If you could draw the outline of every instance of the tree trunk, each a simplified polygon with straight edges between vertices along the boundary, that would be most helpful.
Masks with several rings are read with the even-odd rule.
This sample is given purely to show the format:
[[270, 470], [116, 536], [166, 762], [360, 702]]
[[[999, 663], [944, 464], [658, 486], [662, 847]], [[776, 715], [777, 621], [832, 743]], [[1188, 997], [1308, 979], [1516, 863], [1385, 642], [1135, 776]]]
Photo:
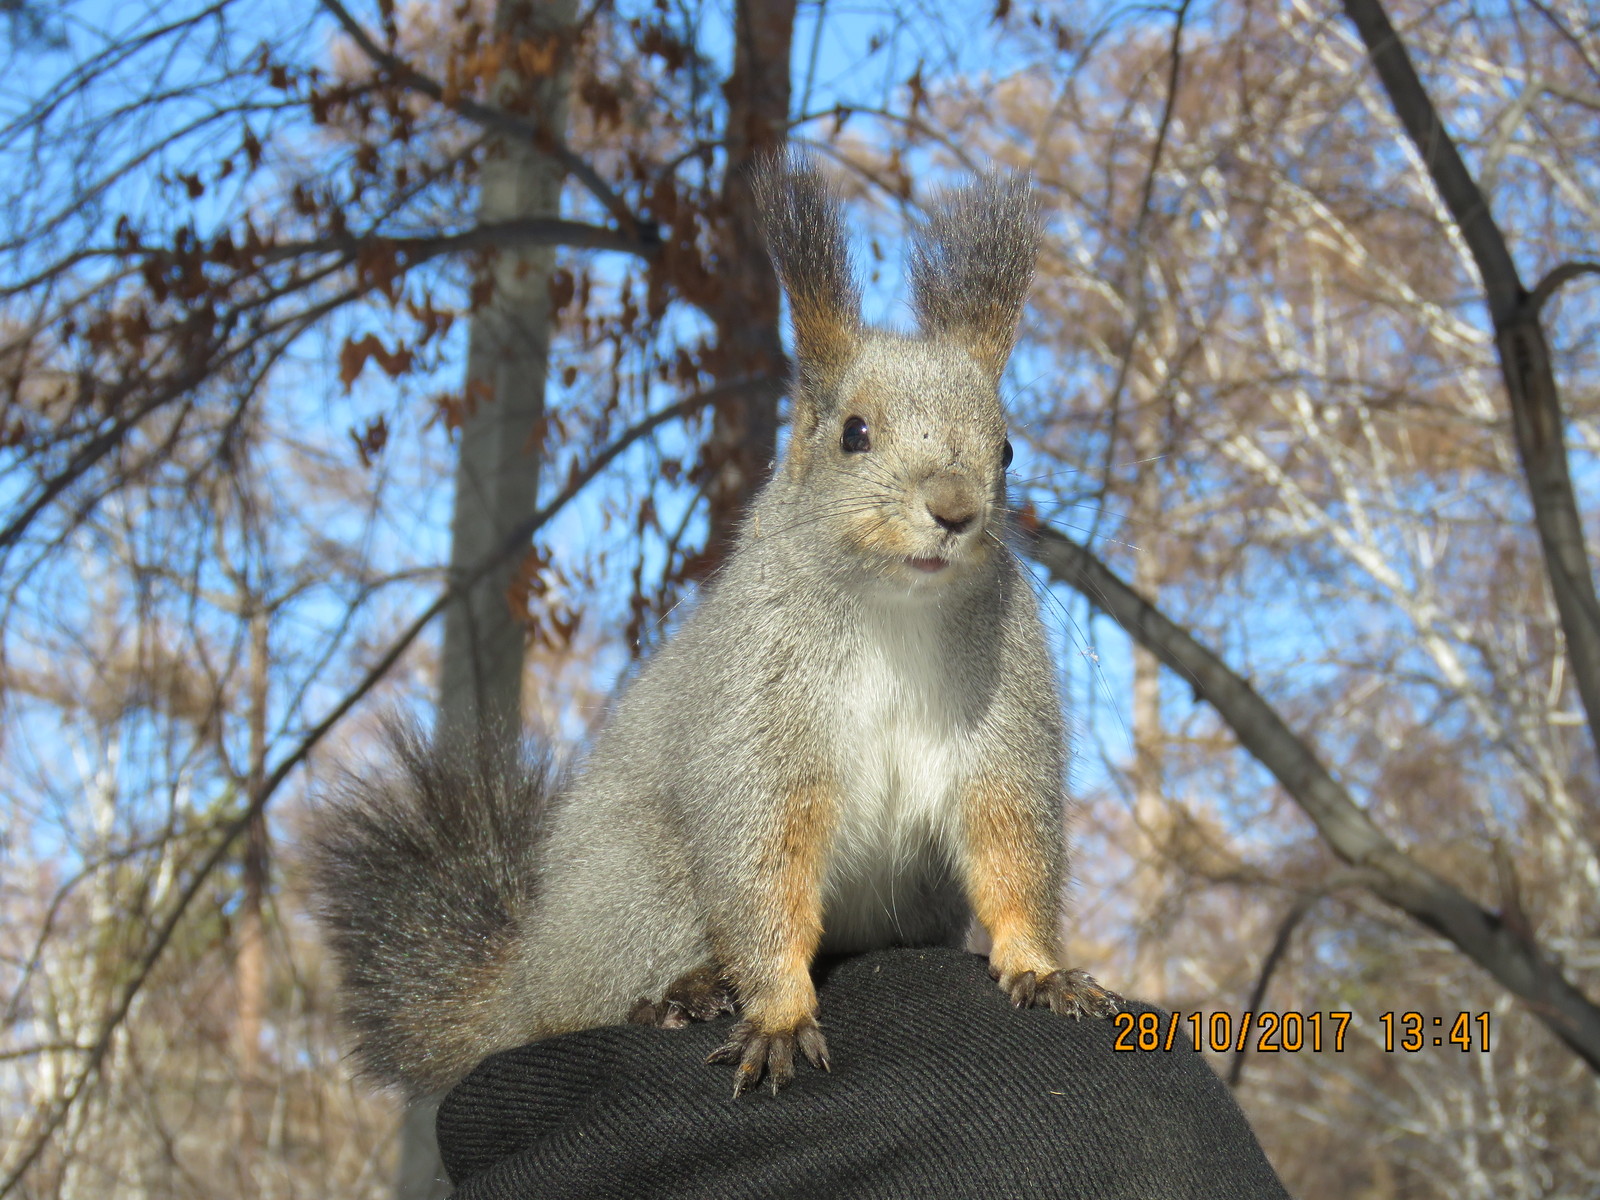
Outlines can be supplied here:
[[[1134, 817], [1141, 853], [1134, 889], [1141, 910], [1131, 986], [1138, 994], [1164, 994], [1165, 946], [1149, 933], [1160, 925], [1165, 904], [1167, 833], [1170, 827], [1164, 796], [1164, 731], [1160, 697], [1160, 663], [1153, 654], [1135, 642], [1133, 654], [1132, 713], [1133, 760], [1131, 772]], [[1160, 437], [1159, 420], [1153, 402], [1146, 401], [1134, 414], [1133, 456], [1140, 465], [1132, 496], [1131, 523], [1143, 551], [1135, 558], [1135, 585], [1144, 595], [1160, 600], [1162, 554], [1155, 542], [1160, 515], [1162, 486], [1156, 455]]]
[[[451, 573], [464, 573], [489, 555], [536, 508], [550, 334], [549, 285], [555, 249], [535, 247], [496, 252], [487, 268], [492, 291], [473, 314], [469, 337], [465, 398], [452, 525]], [[447, 609], [441, 676], [439, 733], [465, 734], [519, 716], [524, 629], [507, 600], [508, 587], [521, 564], [513, 558], [488, 573]], [[497, 139], [489, 144], [481, 173], [478, 220], [482, 223], [557, 216], [564, 172], [558, 161], [532, 146]], [[539, 80], [508, 73], [497, 84], [496, 104], [519, 109], [532, 92], [532, 112], [544, 129], [558, 134], [564, 127], [568, 78], [564, 72]], [[501, 0], [496, 19], [501, 38], [536, 40], [570, 31], [576, 7], [574, 0], [531, 5], [525, 0]]]
[[[248, 1197], [259, 1193], [254, 1177], [260, 1147], [253, 1106], [259, 1087], [260, 1044], [266, 991], [266, 955], [263, 904], [268, 882], [268, 841], [264, 811], [255, 811], [248, 824], [243, 865], [243, 895], [239, 912], [235, 969], [236, 996], [235, 1049], [238, 1076], [235, 1115], [236, 1162], [240, 1170], [239, 1195]], [[251, 639], [248, 796], [259, 794], [265, 774], [266, 730], [269, 666], [266, 612], [258, 611], [251, 618]]]
[[727, 165], [723, 188], [722, 294], [710, 310], [718, 338], [710, 369], [719, 385], [763, 375], [774, 380], [770, 387], [744, 390], [717, 405], [703, 461], [708, 472], [709, 527], [706, 554], [696, 575], [710, 574], [725, 556], [738, 522], [755, 490], [763, 483], [776, 452], [777, 408], [785, 362], [779, 330], [780, 290], [759, 226], [748, 173], [753, 162], [785, 144], [791, 94], [790, 62], [796, 0], [739, 0], [736, 6], [734, 67], [723, 89], [727, 100]]
[[[452, 524], [451, 573], [461, 577], [488, 556], [536, 510], [550, 338], [549, 282], [555, 260], [553, 247], [499, 250], [487, 267], [492, 290], [473, 314], [469, 333], [466, 388]], [[520, 736], [525, 629], [508, 601], [509, 586], [521, 564], [514, 556], [467, 588], [446, 612], [436, 737], [475, 737], [484, 732], [508, 738]], [[478, 221], [482, 223], [557, 216], [564, 171], [558, 160], [530, 144], [498, 139], [489, 143], [481, 171]], [[403, 1125], [396, 1195], [402, 1200], [435, 1200], [447, 1194], [434, 1131], [435, 1103], [425, 1101], [408, 1112]], [[530, 112], [542, 128], [558, 135], [565, 126], [571, 54], [564, 47], [554, 54], [555, 73], [535, 79], [508, 69], [497, 82], [493, 101], [498, 107]], [[497, 34], [506, 41], [540, 43], [552, 37], [571, 36], [576, 0], [499, 0], [496, 17]], [[507, 55], [507, 62], [538, 60], [542, 55]]]

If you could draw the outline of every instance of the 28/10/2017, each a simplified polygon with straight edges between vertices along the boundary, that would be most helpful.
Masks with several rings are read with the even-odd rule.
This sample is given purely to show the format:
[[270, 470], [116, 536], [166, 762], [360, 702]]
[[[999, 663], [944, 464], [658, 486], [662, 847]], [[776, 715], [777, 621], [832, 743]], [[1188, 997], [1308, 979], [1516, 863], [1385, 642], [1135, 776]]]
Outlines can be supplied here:
[[1204, 1045], [1219, 1053], [1253, 1048], [1262, 1052], [1344, 1050], [1345, 1032], [1353, 1014], [1347, 1011], [1301, 1013], [1296, 1011], [1245, 1012], [1236, 1019], [1232, 1013], [1164, 1013], [1146, 1011], [1141, 1013], [1121, 1012], [1113, 1018], [1118, 1034], [1113, 1048], [1120, 1051], [1148, 1051], [1184, 1048], [1177, 1035], [1181, 1026], [1187, 1022], [1189, 1047], [1199, 1051]]
[[[1113, 1019], [1117, 1033], [1114, 1048], [1119, 1051], [1150, 1051], [1183, 1048], [1177, 1033], [1186, 1022], [1190, 1026], [1187, 1039], [1192, 1049], [1208, 1048], [1217, 1053], [1242, 1052], [1248, 1048], [1261, 1053], [1344, 1050], [1347, 1030], [1354, 1016], [1350, 1011], [1314, 1012], [1282, 1011], [1245, 1012], [1237, 1017], [1228, 1012], [1146, 1013], [1119, 1012]], [[1389, 1011], [1378, 1018], [1384, 1029], [1384, 1051], [1416, 1052], [1430, 1044], [1437, 1047], [1454, 1046], [1463, 1051], [1490, 1049], [1491, 1014], [1459, 1012], [1448, 1021], [1442, 1017], [1427, 1018], [1416, 1012], [1397, 1014]]]

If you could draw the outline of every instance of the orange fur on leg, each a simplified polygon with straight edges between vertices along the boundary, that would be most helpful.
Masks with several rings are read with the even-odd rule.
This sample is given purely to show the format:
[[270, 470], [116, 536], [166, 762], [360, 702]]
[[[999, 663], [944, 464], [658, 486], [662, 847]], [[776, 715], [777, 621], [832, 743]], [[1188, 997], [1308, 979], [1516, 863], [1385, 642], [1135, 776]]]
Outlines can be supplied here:
[[728, 1040], [709, 1055], [708, 1061], [735, 1064], [734, 1097], [757, 1085], [765, 1074], [775, 1092], [794, 1077], [796, 1052], [817, 1068], [828, 1069], [828, 1048], [816, 1020], [817, 999], [810, 968], [822, 935], [822, 888], [836, 807], [833, 791], [819, 785], [795, 787], [784, 800], [778, 815], [777, 836], [758, 853], [753, 892], [757, 905], [751, 913], [754, 936], [728, 947], [722, 958], [739, 994], [743, 1015], [730, 1032]]
[[1060, 959], [1057, 923], [1060, 886], [1059, 850], [1052, 846], [1022, 797], [1001, 785], [982, 783], [971, 786], [963, 801], [964, 850], [962, 866], [972, 908], [992, 938], [991, 963], [1006, 988], [1015, 976], [1027, 971], [1042, 976], [1057, 969]]
[[818, 784], [794, 788], [781, 807], [777, 839], [765, 849], [756, 865], [761, 879], [769, 883], [760, 889], [764, 909], [759, 915], [760, 940], [746, 948], [745, 961], [730, 962], [746, 1019], [763, 1031], [789, 1030], [815, 1014], [816, 996], [809, 970], [822, 936], [822, 889], [835, 806], [832, 790]]

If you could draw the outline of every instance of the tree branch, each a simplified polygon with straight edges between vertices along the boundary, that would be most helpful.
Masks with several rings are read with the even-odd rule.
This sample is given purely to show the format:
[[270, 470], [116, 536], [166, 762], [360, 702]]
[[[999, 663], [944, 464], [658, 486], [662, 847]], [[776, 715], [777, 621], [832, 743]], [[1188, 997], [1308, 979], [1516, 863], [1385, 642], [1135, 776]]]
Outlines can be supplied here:
[[1373, 893], [1447, 939], [1516, 996], [1596, 1072], [1600, 1074], [1600, 1009], [1544, 957], [1537, 945], [1405, 853], [1379, 829], [1308, 747], [1246, 681], [1232, 671], [1221, 659], [1138, 594], [1089, 551], [1049, 528], [1026, 532], [1029, 553], [1057, 579], [1077, 589], [1095, 606], [1116, 620], [1131, 637], [1192, 685], [1197, 698], [1210, 702], [1248, 752], [1265, 766], [1343, 860], [1370, 873], [1368, 886]]
[[1491, 315], [1497, 327], [1515, 315], [1524, 293], [1511, 253], [1486, 201], [1423, 86], [1406, 49], [1379, 0], [1344, 0], [1344, 10], [1360, 35], [1394, 111], [1417, 150], [1441, 198], [1470, 249], [1484, 283]]
[[1535, 313], [1541, 313], [1544, 305], [1562, 286], [1586, 274], [1600, 275], [1600, 262], [1585, 260], [1564, 262], [1553, 268], [1542, 277], [1529, 294], [1528, 303]]
[[[344, 262], [356, 262], [364, 253], [389, 252], [405, 256], [407, 267], [444, 255], [507, 246], [560, 245], [588, 249], [621, 251], [649, 258], [658, 252], [659, 246], [615, 230], [562, 219], [528, 218], [483, 224], [461, 232], [430, 237], [387, 237], [371, 234], [350, 234], [271, 246], [261, 253], [260, 262], [274, 262], [326, 253], [341, 253]], [[205, 355], [191, 349], [178, 376], [160, 384], [156, 391], [78, 447], [59, 471], [41, 483], [36, 493], [0, 523], [0, 556], [15, 546], [39, 515], [114, 450], [141, 421], [189, 391], [238, 356], [244, 347], [216, 344]], [[361, 295], [361, 287], [338, 292], [336, 302], [324, 302], [311, 311], [318, 316]], [[233, 315], [279, 297], [275, 294], [253, 298]], [[295, 287], [306, 287], [331, 273], [329, 269], [297, 281]], [[265, 335], [258, 330], [244, 346], [258, 344]], [[127, 392], [131, 381], [124, 380], [113, 391]], [[304, 313], [295, 315], [294, 321], [306, 325]], [[105, 253], [120, 256], [127, 252], [108, 249]]]
[[[407, 256], [409, 266], [448, 254], [503, 247], [561, 246], [577, 249], [624, 252], [648, 259], [659, 254], [660, 243], [632, 236], [618, 229], [559, 218], [525, 218], [480, 224], [457, 232], [427, 236], [386, 235], [380, 232], [344, 233], [318, 238], [270, 243], [253, 252], [252, 260], [243, 273], [252, 274], [256, 265], [337, 252], [350, 260], [367, 250], [388, 250]], [[126, 247], [102, 245], [80, 248], [39, 275], [14, 287], [0, 289], [0, 298], [26, 290], [85, 261], [100, 259], [130, 260], [130, 252]], [[146, 262], [167, 252], [162, 248], [147, 248], [143, 257], [132, 257], [134, 263]]]
[[646, 259], [655, 256], [660, 250], [659, 242], [615, 229], [560, 218], [528, 217], [485, 223], [453, 233], [430, 236], [390, 236], [379, 234], [347, 234], [312, 240], [275, 244], [262, 253], [262, 261], [277, 261], [298, 256], [338, 251], [352, 258], [367, 250], [384, 250], [406, 255], [409, 266], [443, 255], [506, 247], [562, 246], [580, 249], [626, 252]]
[[338, 0], [319, 0], [368, 58], [383, 72], [408, 89], [422, 93], [461, 116], [509, 139], [530, 143], [557, 159], [602, 205], [618, 222], [622, 232], [647, 242], [657, 239], [656, 224], [640, 219], [594, 169], [553, 132], [498, 109], [463, 97], [447, 98], [443, 85], [382, 48]]
[[1592, 745], [1600, 751], [1600, 609], [1565, 449], [1563, 412], [1546, 336], [1540, 322], [1540, 306], [1552, 291], [1568, 279], [1592, 269], [1592, 264], [1568, 264], [1555, 270], [1530, 294], [1523, 286], [1503, 234], [1420, 81], [1405, 48], [1378, 0], [1344, 0], [1344, 10], [1359, 32], [1395, 112], [1419, 152], [1436, 189], [1466, 241], [1479, 271], [1496, 337], [1497, 353], [1508, 393], [1513, 433], [1530, 495], [1552, 594], [1558, 610], [1572, 672], [1587, 714]]

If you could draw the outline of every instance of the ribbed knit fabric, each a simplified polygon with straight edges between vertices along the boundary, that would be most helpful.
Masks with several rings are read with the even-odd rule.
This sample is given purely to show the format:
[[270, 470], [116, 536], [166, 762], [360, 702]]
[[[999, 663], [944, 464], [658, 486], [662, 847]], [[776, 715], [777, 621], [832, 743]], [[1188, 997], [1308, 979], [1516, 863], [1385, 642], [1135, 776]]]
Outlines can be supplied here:
[[988, 976], [984, 959], [958, 951], [895, 949], [828, 964], [820, 981], [820, 1018], [833, 1060], [830, 1074], [799, 1065], [796, 1080], [775, 1098], [767, 1088], [732, 1099], [733, 1068], [702, 1063], [725, 1036], [732, 1018], [679, 1030], [621, 1026], [553, 1038], [490, 1058], [447, 1097], [438, 1114], [439, 1141], [458, 1200], [515, 1200], [790, 1197], [887, 1198], [1080, 1198], [1084, 1200], [1283, 1200], [1287, 1197], [1230, 1094], [1182, 1035], [1174, 1051], [1114, 1051], [1117, 1029], [1110, 1020], [1075, 1021], [1043, 1010], [1014, 1011]]

